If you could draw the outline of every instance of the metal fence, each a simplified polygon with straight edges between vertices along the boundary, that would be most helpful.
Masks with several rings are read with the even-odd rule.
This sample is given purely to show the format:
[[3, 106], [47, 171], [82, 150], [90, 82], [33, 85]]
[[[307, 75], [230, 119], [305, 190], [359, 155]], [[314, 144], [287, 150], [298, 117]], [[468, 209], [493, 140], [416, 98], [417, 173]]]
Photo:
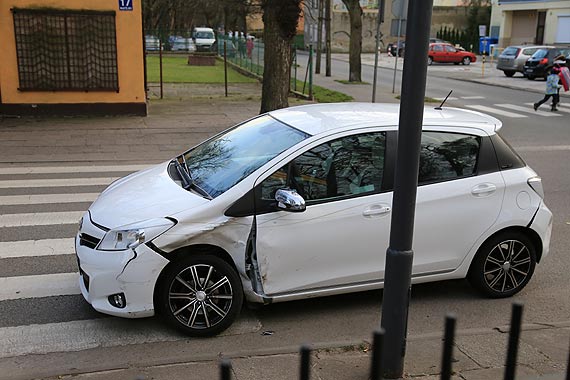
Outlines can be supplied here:
[[[513, 303], [512, 308], [511, 321], [510, 326], [504, 374], [504, 380], [515, 380], [518, 350], [522, 323], [523, 304], [519, 303]], [[455, 315], [447, 315], [445, 321], [443, 345], [440, 371], [441, 369], [440, 380], [450, 380], [452, 375], [453, 350], [455, 337], [456, 319]], [[382, 351], [383, 347], [384, 331], [380, 329], [374, 332], [373, 336], [370, 375], [370, 380], [382, 380]], [[300, 365], [299, 380], [310, 380], [310, 363], [311, 349], [307, 344], [300, 347]], [[222, 359], [220, 363], [220, 378], [223, 380], [231, 380], [231, 361], [227, 359]], [[566, 380], [570, 380], [570, 353], [569, 351], [568, 363], [566, 371]]]
[[[232, 36], [219, 34], [216, 40], [216, 45], [215, 49], [220, 57], [225, 59], [232, 64], [252, 74], [262, 78], [264, 74], [264, 59], [265, 45], [262, 40], [251, 37]], [[291, 83], [290, 88], [291, 92], [299, 96], [312, 99], [313, 95], [312, 70], [312, 66], [313, 56], [311, 47], [305, 52], [293, 46], [292, 51]], [[308, 54], [308, 62], [303, 70], [299, 70], [298, 57], [303, 54]]]

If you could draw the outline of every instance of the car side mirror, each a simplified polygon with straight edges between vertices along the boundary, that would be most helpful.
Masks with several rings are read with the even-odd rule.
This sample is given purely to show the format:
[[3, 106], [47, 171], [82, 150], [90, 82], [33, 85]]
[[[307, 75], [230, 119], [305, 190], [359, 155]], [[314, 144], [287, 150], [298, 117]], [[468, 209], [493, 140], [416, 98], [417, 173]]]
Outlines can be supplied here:
[[291, 189], [278, 189], [275, 194], [275, 199], [277, 202], [277, 208], [283, 211], [296, 212], [302, 212], [306, 210], [305, 201], [302, 196], [298, 194], [295, 190]]

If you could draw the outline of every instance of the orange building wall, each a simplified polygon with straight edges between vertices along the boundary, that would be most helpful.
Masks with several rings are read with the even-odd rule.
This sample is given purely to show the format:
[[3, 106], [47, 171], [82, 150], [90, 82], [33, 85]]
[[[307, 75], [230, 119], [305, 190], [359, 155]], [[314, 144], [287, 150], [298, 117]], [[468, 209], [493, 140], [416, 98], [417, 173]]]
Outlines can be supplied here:
[[[2, 105], [19, 104], [70, 104], [93, 103], [146, 103], [144, 83], [144, 63], [142, 33], [142, 21], [141, 0], [133, 0], [133, 11], [119, 11], [119, 0], [75, 0], [71, 1], [53, 0], [0, 0], [0, 99]], [[48, 92], [44, 91], [18, 91], [19, 84], [13, 18], [11, 11], [11, 7], [24, 8], [29, 7], [56, 8], [60, 9], [81, 10], [116, 11], [116, 17], [117, 61], [118, 69], [119, 92], [107, 91], [103, 92], [59, 91]]]

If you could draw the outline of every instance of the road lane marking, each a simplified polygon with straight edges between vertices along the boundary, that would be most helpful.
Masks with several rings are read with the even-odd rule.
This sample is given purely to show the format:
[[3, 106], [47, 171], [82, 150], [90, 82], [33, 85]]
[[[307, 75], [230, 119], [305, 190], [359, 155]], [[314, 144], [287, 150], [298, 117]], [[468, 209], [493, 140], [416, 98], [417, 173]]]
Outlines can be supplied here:
[[60, 273], [56, 274], [50, 274], [12, 277], [0, 277], [0, 301], [22, 299], [45, 297], [63, 295], [69, 295], [80, 294], [79, 282], [79, 273]]
[[0, 174], [44, 174], [81, 173], [108, 172], [135, 172], [150, 167], [155, 164], [148, 163], [150, 164], [133, 165], [101, 166], [72, 166], [50, 167], [4, 167], [0, 168]]
[[[433, 99], [439, 100], [437, 101], [442, 101], [446, 98], [444, 97], [436, 97]], [[458, 98], [456, 97], [448, 97], [447, 100], [458, 100]]]
[[[80, 351], [95, 348], [105, 348], [129, 345], [139, 345], [148, 343], [181, 341], [188, 340], [188, 337], [165, 326], [157, 318], [135, 319], [110, 318], [107, 318], [31, 325], [0, 328], [0, 358], [13, 357], [34, 354], [45, 354], [57, 352], [69, 352]], [[217, 336], [227, 336], [247, 334], [258, 332], [262, 326], [260, 321], [248, 311], [241, 313], [239, 318], [225, 331]]]
[[24, 241], [0, 242], [0, 259], [11, 258], [44, 256], [57, 255], [65, 255], [74, 254], [74, 238], [65, 238], [63, 239], [48, 239]]
[[524, 115], [517, 114], [499, 109], [481, 105], [465, 105], [465, 107], [472, 108], [480, 111], [497, 114], [500, 115], [513, 118], [525, 118], [528, 116]]
[[4, 180], [0, 181], [0, 189], [5, 188], [15, 188], [48, 187], [59, 187], [82, 186], [108, 185], [119, 177], [108, 177], [106, 178], [80, 178], [58, 179], [41, 179], [19, 180]]
[[534, 114], [541, 116], [550, 117], [554, 116], [557, 117], [562, 116], [560, 115], [555, 113], [549, 112], [540, 111], [540, 110], [535, 111], [534, 109], [512, 104], [494, 104], [497, 106], [521, 112], [529, 113]]
[[464, 96], [462, 97], [461, 98], [461, 99], [470, 100], [486, 99], [485, 98], [484, 96]]
[[85, 211], [67, 211], [63, 212], [30, 213], [0, 215], [0, 227], [13, 227], [32, 226], [49, 225], [72, 224], [77, 224], [80, 218], [84, 215]]
[[74, 194], [49, 194], [27, 195], [0, 196], [0, 206], [13, 205], [26, 205], [49, 204], [71, 203], [82, 202], [93, 202], [98, 197], [99, 193], [76, 193]]

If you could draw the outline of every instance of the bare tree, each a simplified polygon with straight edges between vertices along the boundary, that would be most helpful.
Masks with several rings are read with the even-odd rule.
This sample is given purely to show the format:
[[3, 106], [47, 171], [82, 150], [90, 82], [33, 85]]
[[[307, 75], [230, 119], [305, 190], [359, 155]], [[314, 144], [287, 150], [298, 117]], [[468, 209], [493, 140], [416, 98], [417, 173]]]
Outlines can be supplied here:
[[342, 0], [348, 10], [350, 19], [350, 32], [349, 55], [349, 82], [361, 82], [361, 61], [362, 39], [362, 18], [363, 12], [359, 2], [359, 0]]
[[292, 61], [292, 41], [295, 35], [301, 10], [300, 6], [301, 0], [262, 0], [265, 48], [264, 53], [264, 71], [262, 89], [261, 114], [273, 110], [288, 107], [288, 97], [290, 85], [290, 72]]

